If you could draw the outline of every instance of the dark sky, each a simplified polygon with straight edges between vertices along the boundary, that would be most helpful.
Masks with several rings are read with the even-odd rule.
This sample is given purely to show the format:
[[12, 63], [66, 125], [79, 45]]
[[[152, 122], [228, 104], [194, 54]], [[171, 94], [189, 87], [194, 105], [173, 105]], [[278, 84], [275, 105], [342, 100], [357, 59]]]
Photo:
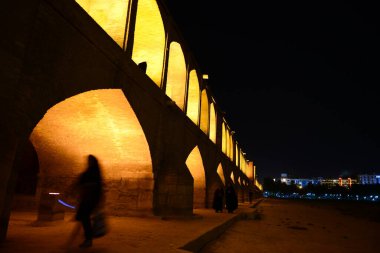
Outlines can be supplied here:
[[380, 104], [378, 87], [380, 83], [380, 60], [379, 17], [377, 8], [357, 1], [227, 1], [205, 0], [165, 0], [169, 9], [204, 73], [208, 73], [210, 77], [209, 85], [230, 126], [236, 133], [237, 139], [249, 159], [255, 161], [260, 179], [266, 176], [278, 177], [283, 171], [299, 177], [337, 177], [355, 173], [380, 172]]

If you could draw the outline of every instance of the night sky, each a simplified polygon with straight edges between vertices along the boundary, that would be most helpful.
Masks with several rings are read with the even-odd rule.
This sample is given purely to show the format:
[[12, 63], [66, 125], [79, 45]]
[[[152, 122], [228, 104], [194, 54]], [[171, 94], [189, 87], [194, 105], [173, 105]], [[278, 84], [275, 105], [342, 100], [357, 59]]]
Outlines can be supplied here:
[[226, 118], [241, 147], [247, 154], [247, 158], [254, 161], [260, 179], [267, 176], [279, 177], [281, 173], [286, 172], [296, 177], [334, 177], [365, 173], [380, 172], [380, 131], [379, 108], [380, 60], [379, 17], [377, 7], [362, 3], [342, 1], [226, 1], [204, 0], [165, 0], [171, 13], [199, 64], [203, 73], [210, 74], [209, 86], [220, 108], [226, 112]]

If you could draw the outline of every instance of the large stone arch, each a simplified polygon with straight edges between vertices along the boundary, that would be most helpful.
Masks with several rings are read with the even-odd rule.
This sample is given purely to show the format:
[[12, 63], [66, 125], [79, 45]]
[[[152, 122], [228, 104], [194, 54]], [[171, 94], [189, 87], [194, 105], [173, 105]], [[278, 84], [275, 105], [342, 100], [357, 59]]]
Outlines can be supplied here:
[[200, 123], [200, 127], [202, 131], [206, 134], [208, 134], [209, 128], [209, 106], [208, 97], [206, 89], [203, 89], [201, 93], [201, 104]]
[[229, 157], [230, 157], [230, 132], [228, 127], [226, 127], [226, 138], [225, 136], [226, 140], [225, 138], [226, 144], [226, 156]]
[[227, 148], [226, 143], [227, 145], [226, 138], [226, 134], [227, 136], [226, 129], [227, 131], [226, 126], [224, 122], [222, 122], [222, 151], [225, 155], [226, 153]]
[[235, 142], [235, 164], [238, 168], [239, 166], [239, 161], [240, 157], [238, 144], [239, 143]]
[[187, 106], [186, 115], [197, 125], [199, 124], [200, 96], [200, 91], [199, 82], [196, 70], [195, 71], [194, 69], [190, 71], [189, 78], [188, 88], [187, 97]]
[[165, 30], [159, 7], [158, 6], [156, 0], [139, 0], [137, 6], [136, 20], [135, 24], [134, 33], [132, 55], [132, 60], [138, 64], [144, 62], [148, 63], [147, 64], [146, 74], [153, 80], [156, 85], [161, 86], [164, 58], [166, 38], [165, 34]]
[[178, 107], [184, 110], [184, 106], [186, 87], [186, 64], [184, 55], [181, 46], [178, 42], [174, 41], [170, 43], [169, 52], [169, 56], [167, 74], [165, 93], [176, 103]]
[[204, 166], [202, 157], [198, 147], [197, 145], [191, 152], [187, 158], [186, 163], [186, 165], [190, 172], [192, 176], [194, 181], [193, 186], [193, 208], [204, 208], [206, 203], [206, 179]]
[[209, 136], [212, 142], [215, 143], [216, 143], [216, 115], [214, 103], [210, 103], [210, 121], [209, 132]]
[[75, 177], [86, 168], [86, 156], [93, 153], [99, 160], [106, 185], [106, 207], [109, 212], [116, 214], [151, 212], [153, 207], [153, 179], [152, 164], [149, 147], [144, 133], [134, 112], [121, 89], [100, 89], [82, 93], [64, 100], [50, 108], [34, 129], [30, 138], [37, 151], [40, 165], [40, 176], [39, 189], [40, 193], [49, 192], [64, 192]]

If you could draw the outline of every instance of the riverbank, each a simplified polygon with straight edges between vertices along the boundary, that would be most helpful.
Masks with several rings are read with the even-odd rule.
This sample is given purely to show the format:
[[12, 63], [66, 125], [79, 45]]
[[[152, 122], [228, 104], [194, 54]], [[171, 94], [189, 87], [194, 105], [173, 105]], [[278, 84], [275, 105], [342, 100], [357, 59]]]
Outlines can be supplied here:
[[343, 201], [297, 200], [265, 199], [258, 207], [256, 219], [238, 221], [233, 225], [220, 237], [206, 246], [201, 252], [206, 253], [236, 252], [277, 253], [303, 252], [314, 253], [373, 253], [378, 252], [380, 240], [380, 223], [378, 219], [380, 207], [371, 203], [341, 202]]

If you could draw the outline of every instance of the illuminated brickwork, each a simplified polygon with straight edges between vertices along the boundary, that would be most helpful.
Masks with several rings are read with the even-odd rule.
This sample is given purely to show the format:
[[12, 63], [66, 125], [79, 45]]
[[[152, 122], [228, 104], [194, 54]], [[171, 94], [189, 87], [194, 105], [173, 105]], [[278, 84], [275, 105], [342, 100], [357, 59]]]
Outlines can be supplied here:
[[[159, 215], [191, 215], [194, 207], [210, 207], [212, 191], [224, 180], [219, 169], [222, 163], [226, 181], [235, 183], [235, 178], [248, 179], [233, 162], [235, 145], [227, 123], [205, 84], [207, 77], [192, 60], [190, 53], [165, 7], [160, 5], [160, 1], [150, 0], [131, 1], [109, 0], [68, 1], [64, 0], [21, 0], [16, 4], [5, 5], [2, 10], [13, 15], [4, 16], [4, 22], [8, 26], [2, 37], [0, 62], [1, 70], [0, 111], [2, 118], [0, 126], [0, 216], [4, 225], [0, 226], [0, 240], [5, 238], [16, 184], [23, 184], [17, 180], [17, 172], [23, 159], [22, 150], [30, 138], [33, 145], [30, 152], [38, 155], [31, 176], [35, 183], [31, 185], [29, 194], [38, 200], [41, 193], [47, 191], [62, 191], [85, 166], [85, 156], [91, 152], [99, 158], [107, 185], [107, 201], [110, 212], [122, 215], [132, 213], [138, 215], [147, 211]], [[164, 87], [170, 87], [170, 99], [165, 93]], [[169, 45], [175, 45], [171, 55]], [[238, 186], [244, 190], [251, 186]], [[241, 169], [244, 162], [239, 158]], [[28, 177], [18, 177], [24, 181]]]

